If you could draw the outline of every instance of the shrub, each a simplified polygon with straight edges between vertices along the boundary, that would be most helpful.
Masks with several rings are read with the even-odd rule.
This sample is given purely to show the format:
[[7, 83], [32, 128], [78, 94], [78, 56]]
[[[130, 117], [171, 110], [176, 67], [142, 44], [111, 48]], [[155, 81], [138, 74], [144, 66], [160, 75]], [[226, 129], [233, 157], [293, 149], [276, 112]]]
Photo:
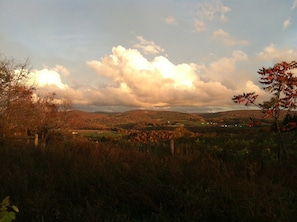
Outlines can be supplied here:
[[16, 219], [16, 213], [20, 211], [19, 210], [16, 206], [12, 205], [10, 205], [9, 197], [7, 195], [2, 202], [0, 210], [0, 222], [10, 222]]

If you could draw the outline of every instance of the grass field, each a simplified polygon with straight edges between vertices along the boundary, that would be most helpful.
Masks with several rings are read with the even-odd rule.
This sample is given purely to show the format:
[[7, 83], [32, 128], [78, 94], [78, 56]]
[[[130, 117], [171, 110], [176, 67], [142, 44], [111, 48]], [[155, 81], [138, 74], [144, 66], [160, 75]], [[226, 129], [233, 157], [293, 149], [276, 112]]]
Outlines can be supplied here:
[[[169, 149], [169, 142], [164, 145], [152, 144], [142, 145], [152, 148], [139, 151], [137, 144], [127, 141], [93, 143], [82, 137], [78, 136], [65, 141], [50, 145], [42, 149], [25, 144], [2, 144], [0, 151], [0, 199], [10, 195], [11, 203], [17, 206], [21, 210], [17, 215], [17, 221], [201, 221], [294, 221], [297, 217], [297, 166], [295, 134], [286, 134], [286, 144], [290, 151], [290, 158], [288, 162], [279, 164], [276, 160], [275, 150], [277, 146], [277, 141], [273, 134], [269, 135], [258, 129], [241, 132], [220, 130], [214, 133], [209, 132], [197, 138], [181, 138], [176, 141], [176, 147], [189, 147], [192, 152], [177, 154], [173, 156], [168, 152], [153, 152], [159, 149]], [[80, 133], [87, 135], [98, 131], [81, 131]]]
[[72, 130], [72, 134], [75, 135], [79, 135], [85, 137], [99, 138], [106, 137], [116, 137], [120, 136], [117, 132], [113, 131], [109, 131], [95, 130], [89, 130], [85, 129], [87, 130]]

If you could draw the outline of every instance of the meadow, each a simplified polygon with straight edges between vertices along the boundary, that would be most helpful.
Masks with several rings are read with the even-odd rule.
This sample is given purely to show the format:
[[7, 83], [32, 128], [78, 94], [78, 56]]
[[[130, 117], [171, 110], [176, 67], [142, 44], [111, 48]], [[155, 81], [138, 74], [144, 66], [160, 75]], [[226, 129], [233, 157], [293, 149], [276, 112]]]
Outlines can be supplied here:
[[126, 221], [250, 221], [294, 221], [297, 217], [297, 173], [296, 136], [295, 132], [284, 134], [286, 145], [290, 153], [290, 161], [279, 163], [276, 158], [277, 139], [273, 133], [261, 128], [228, 129], [206, 127], [202, 130], [210, 130], [196, 137], [179, 138], [175, 141], [176, 147], [190, 147], [190, 151], [186, 153], [181, 152], [171, 155], [169, 149], [169, 142], [150, 144], [139, 144], [125, 138], [114, 140], [99, 141], [95, 143], [81, 136], [67, 138], [62, 141], [53, 139], [45, 148], [36, 147], [32, 144], [2, 141], [0, 152], [0, 199], [10, 195], [11, 203], [17, 206], [20, 210], [16, 216], [16, 221]]

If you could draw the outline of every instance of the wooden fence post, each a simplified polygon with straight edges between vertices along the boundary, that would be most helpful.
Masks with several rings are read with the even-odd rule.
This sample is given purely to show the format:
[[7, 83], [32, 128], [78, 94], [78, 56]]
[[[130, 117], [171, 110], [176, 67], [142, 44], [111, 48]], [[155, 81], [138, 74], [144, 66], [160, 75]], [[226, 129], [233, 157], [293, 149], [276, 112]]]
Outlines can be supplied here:
[[35, 136], [35, 141], [34, 141], [36, 148], [38, 145], [38, 133], [36, 133]]
[[170, 141], [170, 145], [171, 155], [174, 155], [175, 148], [174, 145], [174, 139], [171, 139]]

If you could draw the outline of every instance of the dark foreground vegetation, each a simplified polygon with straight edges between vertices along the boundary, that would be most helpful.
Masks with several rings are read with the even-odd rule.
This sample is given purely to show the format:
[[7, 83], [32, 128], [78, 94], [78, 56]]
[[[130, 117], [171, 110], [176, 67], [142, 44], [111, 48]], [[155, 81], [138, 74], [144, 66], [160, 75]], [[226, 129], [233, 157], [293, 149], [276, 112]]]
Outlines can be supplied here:
[[[279, 164], [276, 160], [277, 143], [274, 137], [263, 130], [254, 128], [241, 133], [228, 132], [221, 130], [214, 135], [209, 133], [196, 138], [180, 139], [176, 141], [176, 146], [187, 144], [191, 151], [186, 154], [180, 154], [170, 155], [169, 146], [155, 147], [155, 149], [139, 149], [139, 145], [127, 141], [105, 142], [94, 143], [80, 137], [50, 144], [43, 148], [23, 143], [16, 144], [3, 142], [0, 149], [0, 198], [10, 196], [11, 203], [18, 207], [20, 211], [17, 215], [17, 221], [148, 221], [295, 221], [297, 217], [297, 161], [295, 153], [296, 137], [294, 133], [283, 134], [290, 154], [289, 162]], [[158, 152], [153, 150], [164, 149]]]

